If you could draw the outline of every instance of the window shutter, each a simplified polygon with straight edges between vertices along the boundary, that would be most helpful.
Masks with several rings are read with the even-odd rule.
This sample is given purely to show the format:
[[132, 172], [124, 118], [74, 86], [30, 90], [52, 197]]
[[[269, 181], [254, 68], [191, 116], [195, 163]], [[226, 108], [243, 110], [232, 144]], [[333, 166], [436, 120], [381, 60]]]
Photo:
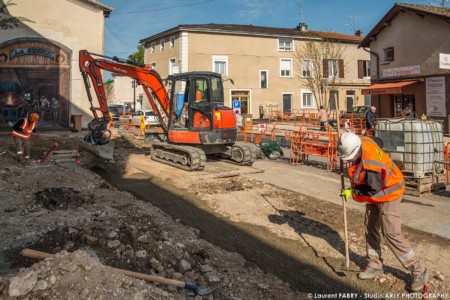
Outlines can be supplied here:
[[363, 60], [359, 60], [357, 61], [358, 65], [358, 78], [361, 79], [364, 77], [364, 62]]
[[329, 76], [328, 71], [328, 61], [327, 59], [323, 59], [323, 76], [324, 78], [328, 78], [329, 77], [328, 74]]
[[339, 76], [340, 78], [344, 78], [344, 64], [343, 59], [339, 59], [338, 62], [339, 72]]

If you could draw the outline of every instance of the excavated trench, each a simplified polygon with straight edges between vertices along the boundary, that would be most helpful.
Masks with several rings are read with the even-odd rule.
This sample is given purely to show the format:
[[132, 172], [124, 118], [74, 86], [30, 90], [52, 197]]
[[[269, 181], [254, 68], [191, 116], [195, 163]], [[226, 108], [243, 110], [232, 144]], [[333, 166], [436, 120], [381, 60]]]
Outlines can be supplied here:
[[91, 169], [112, 185], [123, 191], [127, 191], [144, 201], [149, 202], [158, 207], [174, 219], [178, 219], [183, 224], [198, 229], [200, 233], [200, 237], [230, 252], [237, 252], [246, 259], [249, 267], [256, 266], [290, 284], [292, 288], [300, 292], [332, 293], [337, 291], [354, 292], [360, 291], [381, 290], [371, 284], [362, 284], [353, 280], [355, 270], [343, 272], [342, 259], [322, 258], [317, 255], [311, 247], [301, 245], [296, 241], [279, 237], [270, 232], [267, 228], [251, 225], [247, 223], [238, 223], [232, 222], [217, 214], [197, 197], [189, 194], [166, 182], [160, 182], [151, 175], [140, 173], [133, 174], [125, 177], [117, 175], [99, 167]]

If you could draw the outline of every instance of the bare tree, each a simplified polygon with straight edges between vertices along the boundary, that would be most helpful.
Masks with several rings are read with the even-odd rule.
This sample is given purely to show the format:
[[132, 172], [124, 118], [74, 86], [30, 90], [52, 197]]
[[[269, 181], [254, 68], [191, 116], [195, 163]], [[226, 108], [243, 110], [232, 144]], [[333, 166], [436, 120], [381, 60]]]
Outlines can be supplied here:
[[14, 27], [18, 27], [21, 22], [29, 22], [33, 23], [35, 22], [25, 17], [17, 16], [13, 16], [8, 12], [7, 7], [9, 6], [18, 5], [12, 1], [14, 0], [7, 0], [6, 2], [2, 1], [0, 1], [0, 29], [5, 30], [9, 29], [13, 29]]
[[[303, 47], [298, 47], [294, 55], [298, 70], [297, 75], [302, 85], [310, 90], [314, 97], [317, 109], [321, 106], [328, 110], [329, 102], [327, 98], [328, 91], [335, 90], [336, 86], [345, 76], [348, 63], [344, 60], [347, 49], [346, 44], [339, 40], [335, 39], [328, 39], [316, 34], [311, 33], [310, 38], [304, 42]], [[336, 115], [339, 121], [339, 101], [335, 100]]]
[[321, 106], [328, 107], [328, 102], [326, 98], [327, 90], [331, 90], [335, 88], [336, 84], [345, 76], [346, 71], [344, 59], [347, 48], [345, 44], [337, 40], [333, 40], [314, 37], [304, 43], [303, 47], [298, 48], [294, 54], [296, 61], [298, 70], [297, 75], [303, 86], [307, 87], [313, 94], [316, 101], [317, 108]]

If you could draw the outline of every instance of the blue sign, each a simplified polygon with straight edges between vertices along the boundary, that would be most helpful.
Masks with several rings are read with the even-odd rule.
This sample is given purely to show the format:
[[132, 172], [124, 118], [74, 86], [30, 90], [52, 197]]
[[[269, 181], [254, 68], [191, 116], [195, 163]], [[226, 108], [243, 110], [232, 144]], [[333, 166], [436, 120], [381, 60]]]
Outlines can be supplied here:
[[241, 108], [241, 104], [240, 100], [233, 100], [233, 109], [239, 109]]

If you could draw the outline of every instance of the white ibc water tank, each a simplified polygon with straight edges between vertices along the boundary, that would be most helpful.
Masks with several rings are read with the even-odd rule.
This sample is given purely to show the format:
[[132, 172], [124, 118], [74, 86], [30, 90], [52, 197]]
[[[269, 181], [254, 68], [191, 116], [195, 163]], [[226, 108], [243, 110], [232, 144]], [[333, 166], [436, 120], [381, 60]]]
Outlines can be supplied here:
[[381, 138], [384, 143], [383, 149], [404, 173], [415, 178], [422, 178], [432, 174], [444, 173], [444, 165], [435, 162], [444, 160], [444, 153], [443, 132], [441, 122], [431, 120], [409, 119], [387, 119], [385, 120], [379, 120], [375, 129], [375, 135]]

